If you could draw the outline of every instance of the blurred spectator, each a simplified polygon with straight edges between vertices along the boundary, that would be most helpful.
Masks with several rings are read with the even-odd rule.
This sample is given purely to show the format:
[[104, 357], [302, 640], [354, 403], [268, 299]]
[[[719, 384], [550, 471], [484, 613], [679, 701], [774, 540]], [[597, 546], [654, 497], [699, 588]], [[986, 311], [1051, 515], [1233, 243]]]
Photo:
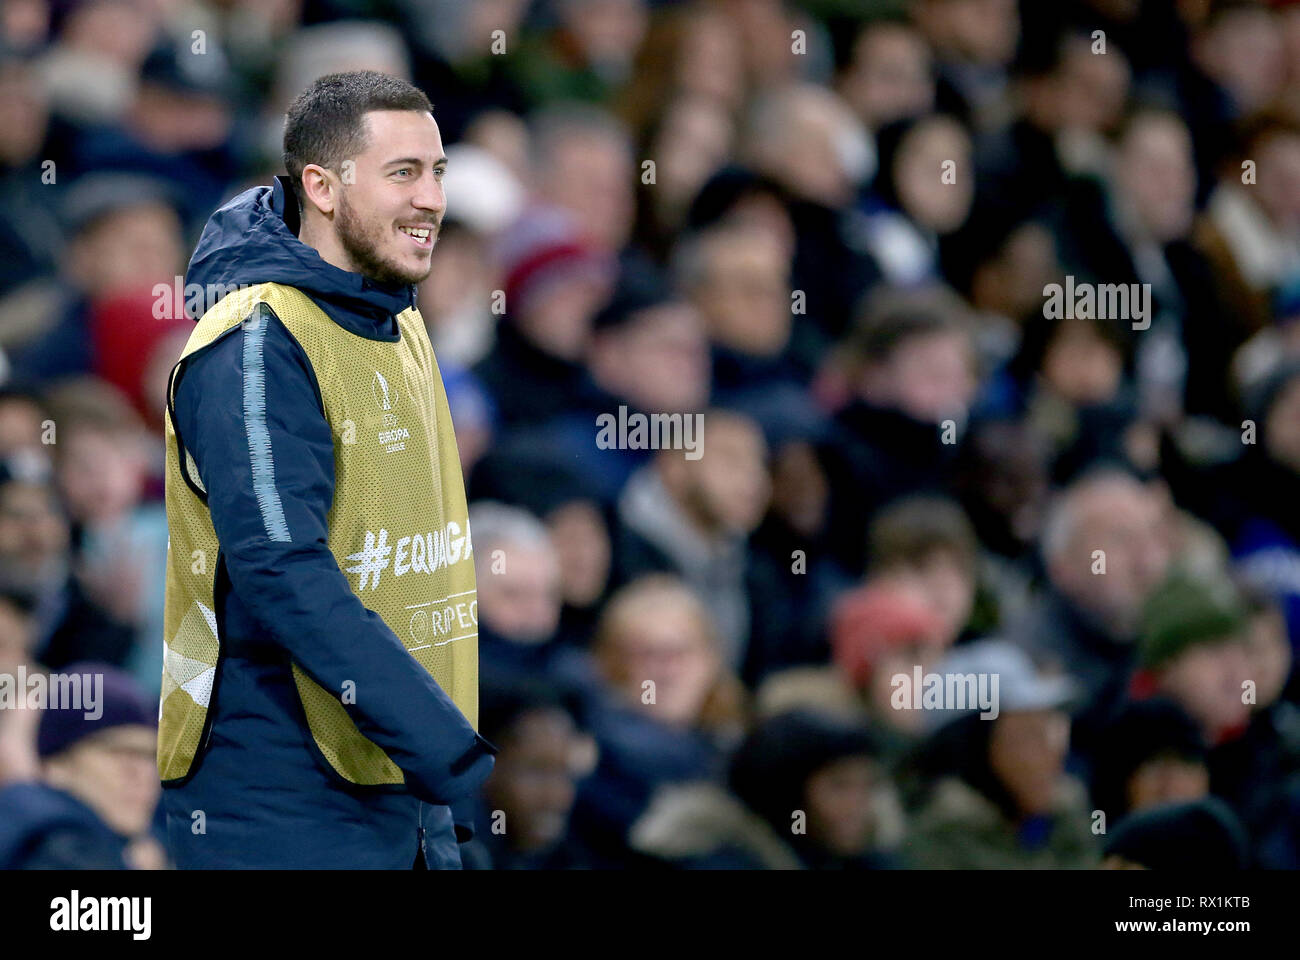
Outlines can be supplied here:
[[747, 390], [734, 407], [754, 418], [762, 428], [768, 446], [771, 495], [765, 517], [749, 539], [748, 587], [751, 606], [751, 621], [742, 678], [753, 690], [769, 672], [793, 665], [826, 663], [829, 655], [825, 624], [836, 596], [855, 582], [835, 561], [830, 550], [830, 489], [824, 453], [820, 448], [829, 437], [830, 421], [801, 391], [787, 385], [760, 392]]
[[868, 305], [846, 345], [842, 374], [849, 401], [837, 414], [838, 437], [832, 482], [838, 557], [849, 571], [863, 570], [866, 526], [872, 513], [903, 493], [942, 490], [958, 454], [976, 384], [972, 344], [961, 302], [944, 290], [905, 293], [893, 291], [880, 294]]
[[142, 691], [153, 695], [159, 690], [163, 657], [158, 638], [164, 634], [164, 582], [149, 573], [165, 566], [168, 537], [165, 511], [161, 503], [144, 500], [145, 480], [152, 465], [145, 426], [123, 396], [108, 386], [93, 380], [64, 386], [50, 397], [59, 428], [55, 478], [72, 524], [76, 543], [76, 575], [93, 600], [116, 622], [134, 626], [135, 639], [125, 663]]
[[594, 499], [576, 470], [548, 453], [538, 455], [500, 443], [471, 474], [470, 487], [472, 499], [493, 499], [524, 507], [544, 522], [559, 560], [562, 600], [558, 639], [578, 647], [589, 647], [596, 620], [608, 595], [611, 572], [611, 536], [605, 507]]
[[24, 590], [36, 599], [33, 611], [36, 659], [50, 669], [60, 669], [75, 661], [90, 658], [120, 666], [130, 662], [136, 638], [136, 624], [114, 618], [95, 598], [93, 588], [78, 574], [71, 542], [71, 522], [54, 489], [48, 482], [5, 477], [0, 483], [0, 580], [10, 589]]
[[108, 298], [150, 290], [157, 284], [173, 285], [183, 263], [181, 226], [168, 188], [157, 181], [128, 174], [96, 173], [83, 177], [67, 191], [62, 210], [69, 243], [64, 262], [65, 295], [47, 329], [17, 349], [12, 361], [17, 375], [34, 380], [49, 380], [91, 372], [95, 367], [92, 312], [94, 305]]
[[1194, 132], [1202, 173], [1210, 173], [1218, 166], [1231, 124], [1268, 106], [1280, 94], [1286, 71], [1283, 41], [1274, 11], [1264, 4], [1240, 0], [1220, 0], [1206, 5], [1204, 18], [1194, 25], [1188, 45], [1189, 64], [1180, 81], [1180, 96], [1194, 122]]
[[13, 784], [0, 791], [0, 866], [11, 869], [159, 869], [166, 866], [166, 856], [158, 836], [151, 831], [160, 792], [155, 763], [156, 724], [154, 713], [129, 677], [102, 664], [85, 662], [67, 665], [65, 673], [78, 675], [96, 688], [98, 716], [91, 720], [82, 706], [50, 705], [41, 715], [38, 737], [41, 771], [40, 781]]
[[935, 81], [931, 50], [914, 26], [905, 19], [880, 19], [867, 21], [856, 35], [849, 58], [838, 79], [839, 92], [873, 133], [895, 121], [929, 113], [933, 106], [935, 97]]
[[[873, 146], [866, 128], [839, 96], [813, 83], [785, 85], [759, 94], [745, 116], [737, 154], [742, 165], [783, 192], [784, 212], [794, 236], [793, 288], [804, 293], [806, 317], [829, 337], [837, 337], [846, 327], [855, 302], [876, 278], [871, 262], [849, 246], [843, 232], [849, 205], [876, 169]], [[801, 162], [790, 163], [791, 156], [802, 156]]]
[[[31, 674], [41, 669], [33, 654], [35, 643], [33, 614], [34, 601], [31, 595], [22, 590], [2, 590], [0, 594], [0, 674], [16, 676], [20, 665]], [[0, 788], [11, 782], [37, 779], [39, 772], [39, 762], [36, 749], [36, 738], [40, 714], [35, 710], [7, 709], [0, 712]]]
[[[56, 214], [57, 183], [42, 182], [42, 162], [52, 159], [45, 151], [53, 125], [50, 117], [47, 92], [31, 59], [20, 55], [0, 42], [0, 127], [7, 132], [0, 147], [0, 297], [24, 285], [57, 272], [64, 241]], [[44, 189], [32, 189], [36, 183]]]
[[581, 708], [560, 689], [537, 681], [506, 684], [490, 681], [481, 688], [479, 707], [479, 731], [500, 749], [492, 775], [485, 784], [473, 842], [461, 851], [466, 869], [584, 869], [593, 865], [571, 837], [565, 840], [578, 782], [593, 769], [597, 751], [593, 740], [581, 730]]
[[651, 463], [629, 478], [618, 508], [619, 527], [615, 537], [615, 565], [620, 583], [652, 570], [678, 573], [706, 603], [720, 638], [722, 660], [731, 670], [739, 669], [745, 655], [751, 615], [746, 576], [746, 539], [762, 519], [771, 493], [763, 435], [748, 417], [716, 408], [703, 415], [702, 456], [690, 460], [684, 450], [660, 450]]
[[556, 22], [552, 28], [535, 36], [531, 45], [518, 60], [519, 85], [535, 103], [567, 99], [604, 100], [629, 76], [634, 58], [647, 26], [647, 0], [556, 0], [551, 6]]
[[440, 227], [438, 244], [439, 256], [432, 261], [432, 270], [420, 287], [420, 306], [439, 365], [474, 366], [493, 347], [497, 314], [491, 295], [505, 281], [491, 248], [523, 208], [523, 189], [508, 168], [488, 151], [466, 143], [447, 148], [448, 167], [442, 184], [451, 202]]
[[691, 784], [662, 791], [633, 830], [632, 841], [638, 849], [655, 854], [683, 869], [879, 869], [897, 866], [887, 849], [898, 840], [902, 816], [888, 779], [876, 758], [876, 745], [866, 729], [810, 710], [781, 713], [758, 726], [734, 754], [729, 771], [730, 793], [704, 784]]
[[992, 129], [1007, 121], [1007, 68], [1015, 53], [1020, 31], [1020, 19], [1015, 0], [918, 0], [910, 6], [914, 19], [928, 40], [938, 63], [940, 82], [939, 104], [949, 105], [969, 116], [978, 129]]
[[913, 496], [899, 499], [882, 510], [873, 521], [868, 531], [868, 576], [872, 581], [896, 583], [914, 588], [939, 623], [938, 639], [943, 646], [951, 645], [963, 635], [973, 614], [978, 586], [976, 576], [979, 544], [969, 520], [957, 504], [942, 497]]
[[707, 405], [710, 387], [710, 373], [706, 334], [700, 313], [692, 304], [678, 296], [665, 279], [652, 269], [631, 267], [624, 271], [623, 277], [611, 300], [595, 315], [587, 362], [594, 378], [609, 398], [626, 403], [634, 412], [698, 413]]
[[877, 132], [879, 169], [869, 192], [848, 229], [851, 245], [873, 261], [884, 282], [902, 288], [941, 281], [939, 259], [941, 239], [959, 230], [969, 214], [974, 188], [971, 170], [971, 142], [966, 130], [953, 118], [938, 113], [927, 117], [899, 119]]
[[1101, 865], [1104, 869], [1143, 869], [1169, 871], [1211, 870], [1234, 872], [1250, 866], [1244, 830], [1237, 819], [1223, 802], [1210, 796], [1193, 802], [1153, 808], [1136, 814], [1120, 823], [1109, 836], [1105, 848], [1105, 859]]
[[786, 353], [791, 331], [788, 257], [773, 236], [720, 225], [702, 233], [695, 244], [679, 244], [679, 285], [700, 311], [712, 345], [712, 380], [715, 397], [722, 398], [740, 392], [762, 392], [784, 383], [797, 384], [802, 379]]
[[1096, 808], [1104, 812], [1109, 824], [1116, 824], [1130, 813], [1172, 803], [1194, 801], [1209, 792], [1209, 772], [1206, 762], [1207, 751], [1202, 732], [1194, 720], [1178, 705], [1166, 699], [1158, 698], [1125, 704], [1104, 730], [1096, 752], [1092, 780], [1092, 796]]
[[[454, 0], [399, 0], [396, 5], [402, 16], [404, 30], [417, 52], [414, 83], [434, 96], [441, 135], [447, 144], [461, 140], [471, 122], [479, 115], [494, 108], [506, 108], [518, 114], [527, 108], [527, 88], [519, 86], [520, 60], [526, 54], [519, 49], [518, 30], [529, 6], [528, 0], [486, 0], [468, 5]], [[455, 91], [455, 96], [445, 97], [441, 91]]]
[[892, 678], [919, 665], [924, 673], [939, 664], [945, 649], [945, 623], [928, 605], [916, 586], [887, 580], [842, 595], [832, 612], [829, 626], [832, 667], [800, 667], [774, 673], [766, 679], [756, 694], [758, 712], [766, 716], [801, 707], [814, 708], [871, 724], [883, 757], [895, 762], [919, 741], [922, 730], [921, 713], [896, 709], [892, 701], [896, 687]]
[[697, 728], [723, 743], [738, 736], [744, 692], [723, 661], [715, 629], [705, 607], [679, 579], [665, 574], [651, 574], [630, 583], [611, 597], [594, 638], [593, 648], [601, 673], [613, 694], [669, 728]]
[[628, 132], [619, 121], [601, 109], [589, 105], [559, 104], [547, 107], [530, 118], [534, 184], [539, 201], [570, 212], [585, 240], [604, 253], [617, 254], [631, 235], [635, 213], [635, 177], [637, 173]]
[[653, 124], [646, 132], [640, 153], [655, 163], [653, 177], [642, 177], [638, 199], [639, 208], [637, 237], [644, 252], [662, 263], [685, 222], [691, 205], [699, 190], [711, 175], [724, 166], [734, 147], [735, 125], [724, 104], [708, 96], [681, 96], [665, 104]]
[[595, 772], [581, 784], [575, 813], [582, 838], [605, 864], [624, 866], [636, 852], [629, 845], [628, 832], [661, 785], [702, 780], [719, 780], [727, 754], [744, 728], [743, 691], [735, 677], [727, 671], [707, 609], [683, 583], [672, 577], [656, 573], [626, 585], [611, 597], [596, 631], [593, 649], [608, 691], [590, 715], [590, 727], [601, 752]]
[[1245, 614], [1231, 585], [1222, 580], [1199, 582], [1175, 575], [1150, 594], [1143, 612], [1139, 653], [1139, 671], [1134, 678], [1135, 689], [1141, 693], [1159, 693], [1176, 701], [1197, 723], [1207, 743], [1216, 745], [1241, 735], [1250, 714], [1242, 693], [1248, 670], [1243, 634]]
[[[1239, 135], [1229, 140], [1240, 145], [1231, 153], [1210, 196], [1195, 232], [1196, 243], [1212, 265], [1222, 301], [1233, 305], [1248, 330], [1254, 331], [1270, 322], [1269, 298], [1274, 289], [1300, 273], [1300, 123], [1286, 115], [1264, 114], [1244, 122]], [[1253, 176], [1246, 167], [1253, 163]]]
[[189, 32], [178, 38], [160, 36], [139, 67], [138, 81], [124, 111], [110, 123], [87, 125], [78, 136], [72, 156], [74, 171], [111, 170], [154, 177], [169, 185], [184, 223], [200, 223], [223, 198], [223, 188], [235, 175], [240, 163], [233, 137], [235, 91], [224, 52], [217, 43], [197, 49]]
[[1024, 422], [1010, 418], [985, 419], [973, 429], [956, 485], [964, 508], [984, 550], [980, 579], [993, 585], [999, 600], [998, 621], [1008, 622], [1023, 614], [1032, 581], [1038, 573], [1033, 547], [1040, 532], [1049, 496], [1047, 453], [1045, 441]]
[[505, 679], [523, 676], [547, 676], [590, 691], [594, 684], [594, 669], [583, 652], [556, 640], [562, 602], [560, 556], [542, 523], [526, 510], [491, 501], [477, 501], [471, 504], [470, 525], [473, 531], [475, 568], [478, 586], [478, 613], [480, 673]]
[[992, 641], [956, 650], [940, 670], [947, 673], [999, 676], [998, 715], [992, 719], [975, 712], [950, 722], [940, 730], [930, 751], [952, 770], [938, 778], [931, 787], [928, 800], [917, 814], [904, 850], [913, 867], [936, 869], [1081, 868], [1093, 865], [1097, 858], [1083, 786], [1064, 772], [1071, 728], [1066, 707], [1071, 696], [1063, 678], [1038, 675], [1026, 657], [1013, 646]]
[[1292, 671], [1292, 653], [1279, 607], [1264, 594], [1248, 590], [1243, 593], [1245, 623], [1243, 634], [1249, 684], [1242, 682], [1236, 691], [1251, 707], [1250, 721], [1241, 736], [1219, 744], [1209, 756], [1212, 791], [1232, 806], [1249, 830], [1256, 865], [1269, 869], [1300, 869], [1300, 707], [1280, 696]]
[[505, 318], [497, 329], [497, 346], [474, 370], [492, 397], [505, 427], [531, 424], [557, 416], [575, 404], [596, 405], [600, 396], [582, 363], [590, 339], [592, 318], [609, 297], [613, 264], [579, 235], [572, 219], [556, 210], [535, 210], [512, 228], [501, 255], [504, 276]]
[[1291, 512], [1282, 506], [1300, 481], [1300, 362], [1293, 360], [1283, 363], [1252, 391], [1246, 418], [1242, 423], [1243, 450], [1240, 456], [1224, 464], [1215, 464], [1177, 476], [1175, 491], [1182, 502], [1211, 521], [1228, 542], [1237, 568], [1245, 580], [1277, 597], [1283, 604], [1293, 651], [1300, 650], [1300, 582], [1291, 571], [1291, 558], [1300, 553], [1300, 531]]
[[1100, 468], [1074, 482], [1055, 497], [1043, 526], [1041, 546], [1048, 585], [1022, 619], [1009, 627], [1009, 636], [1034, 656], [1063, 669], [1083, 685], [1084, 697], [1076, 712], [1075, 736], [1085, 752], [1101, 718], [1122, 701], [1136, 660], [1143, 605], [1164, 578], [1170, 562], [1170, 550], [1158, 498], [1128, 473]]

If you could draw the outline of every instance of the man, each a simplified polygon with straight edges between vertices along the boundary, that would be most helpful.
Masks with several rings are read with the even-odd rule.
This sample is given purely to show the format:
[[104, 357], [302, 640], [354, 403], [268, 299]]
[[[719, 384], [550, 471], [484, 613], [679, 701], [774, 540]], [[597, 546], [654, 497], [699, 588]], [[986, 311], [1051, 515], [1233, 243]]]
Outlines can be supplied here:
[[169, 543], [165, 652], [158, 754], [172, 855], [179, 867], [460, 868], [457, 844], [473, 836], [472, 798], [492, 770], [495, 747], [477, 733], [477, 599], [463, 481], [443, 386], [415, 300], [416, 284], [427, 276], [445, 204], [443, 144], [426, 95], [404, 81], [370, 71], [322, 76], [289, 109], [283, 138], [287, 176], [239, 195], [210, 217], [186, 275], [211, 300], [171, 375], [167, 421]]
[[1123, 702], [1137, 659], [1143, 605], [1163, 580], [1171, 564], [1171, 548], [1158, 496], [1127, 471], [1102, 465], [1084, 474], [1059, 493], [1048, 509], [1041, 537], [1041, 550], [1048, 582], [1042, 596], [1009, 626], [1009, 638], [1023, 647], [1034, 659], [1062, 670], [1080, 681], [1084, 691], [1074, 717], [1073, 739], [1082, 754], [1093, 755], [1097, 736], [1108, 721], [1108, 714]]

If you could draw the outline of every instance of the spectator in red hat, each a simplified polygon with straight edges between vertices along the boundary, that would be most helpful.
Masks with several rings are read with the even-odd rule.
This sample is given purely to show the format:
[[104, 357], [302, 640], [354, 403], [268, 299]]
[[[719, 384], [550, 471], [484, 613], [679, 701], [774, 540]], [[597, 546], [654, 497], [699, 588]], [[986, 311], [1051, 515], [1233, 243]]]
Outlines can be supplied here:
[[886, 579], [867, 584], [842, 596], [831, 612], [829, 628], [832, 663], [829, 667], [799, 667], [773, 674], [758, 690], [759, 711], [766, 716], [797, 707], [829, 708], [840, 715], [873, 721], [886, 755], [899, 757], [921, 731], [920, 713], [891, 708], [892, 678], [901, 672], [910, 678], [917, 664], [925, 673], [939, 661], [946, 645], [945, 619], [930, 607], [916, 585]]
[[568, 216], [551, 208], [530, 212], [508, 232], [500, 253], [505, 276], [503, 321], [498, 325], [496, 349], [473, 370], [489, 391], [497, 407], [504, 428], [539, 424], [572, 408], [597, 392], [582, 364], [591, 333], [591, 320], [609, 296], [615, 268], [612, 259], [587, 243]]

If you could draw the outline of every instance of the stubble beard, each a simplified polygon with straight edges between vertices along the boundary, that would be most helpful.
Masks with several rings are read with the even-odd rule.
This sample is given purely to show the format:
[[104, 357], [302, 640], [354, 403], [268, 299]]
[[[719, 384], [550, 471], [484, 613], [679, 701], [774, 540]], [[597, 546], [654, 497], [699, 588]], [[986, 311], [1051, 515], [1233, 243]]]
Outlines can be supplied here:
[[[393, 285], [415, 284], [424, 281], [431, 269], [431, 263], [420, 272], [414, 273], [384, 258], [379, 252], [383, 244], [382, 228], [377, 225], [369, 225], [359, 217], [349, 203], [345, 192], [341, 197], [335, 227], [340, 242], [354, 267], [355, 271], [378, 283]], [[431, 249], [436, 242], [441, 223], [430, 224]]]

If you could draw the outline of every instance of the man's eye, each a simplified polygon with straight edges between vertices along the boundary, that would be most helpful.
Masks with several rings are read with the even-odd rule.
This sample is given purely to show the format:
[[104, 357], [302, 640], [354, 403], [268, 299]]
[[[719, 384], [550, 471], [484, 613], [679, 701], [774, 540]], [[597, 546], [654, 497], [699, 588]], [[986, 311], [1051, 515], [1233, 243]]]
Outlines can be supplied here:
[[441, 180], [445, 176], [446, 168], [437, 168], [434, 172], [437, 179]]
[[400, 168], [394, 172], [397, 174], [402, 174], [410, 172], [410, 168]]

